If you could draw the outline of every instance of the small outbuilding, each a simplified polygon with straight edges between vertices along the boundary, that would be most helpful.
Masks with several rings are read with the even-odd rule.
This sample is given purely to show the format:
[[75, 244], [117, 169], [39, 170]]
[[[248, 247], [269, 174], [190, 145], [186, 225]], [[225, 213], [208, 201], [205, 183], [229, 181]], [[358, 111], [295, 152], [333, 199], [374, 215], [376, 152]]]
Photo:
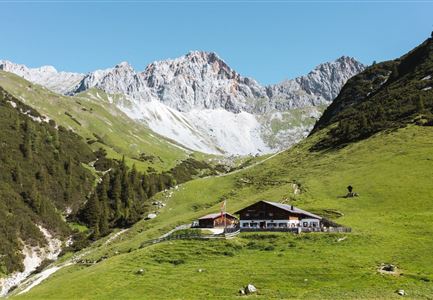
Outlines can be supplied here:
[[207, 228], [226, 227], [231, 227], [235, 226], [238, 222], [238, 219], [234, 216], [226, 212], [222, 213], [217, 213], [209, 214], [198, 219], [198, 227], [203, 228]]

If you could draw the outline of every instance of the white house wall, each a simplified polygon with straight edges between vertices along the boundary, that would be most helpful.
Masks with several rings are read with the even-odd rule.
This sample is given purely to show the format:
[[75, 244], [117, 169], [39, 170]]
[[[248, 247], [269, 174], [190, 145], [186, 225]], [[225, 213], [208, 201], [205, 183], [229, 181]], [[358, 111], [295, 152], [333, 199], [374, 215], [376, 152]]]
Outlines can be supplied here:
[[248, 226], [244, 226], [244, 224], [248, 224], [255, 223], [257, 224], [256, 228], [260, 228], [260, 223], [262, 222], [266, 222], [266, 227], [269, 227], [268, 224], [276, 224], [276, 227], [279, 227], [279, 224], [283, 223], [286, 224], [286, 227], [297, 227], [300, 222], [301, 221], [295, 220], [286, 220], [288, 219], [282, 220], [277, 220], [263, 219], [261, 220], [240, 220], [240, 226], [244, 228], [254, 228], [256, 227]]
[[[241, 228], [260, 228], [260, 224], [261, 222], [265, 222], [268, 228], [272, 226], [273, 225], [269, 226], [271, 224], [276, 224], [275, 227], [280, 227], [279, 223], [280, 224], [286, 224], [285, 228], [286, 227], [320, 227], [320, 221], [319, 219], [309, 218], [304, 218], [306, 219], [296, 220], [286, 220], [288, 219], [280, 220], [263, 219], [257, 220], [240, 220], [240, 224]], [[251, 226], [251, 222], [257, 224], [255, 227]], [[245, 224], [249, 224], [247, 226], [243, 225]]]

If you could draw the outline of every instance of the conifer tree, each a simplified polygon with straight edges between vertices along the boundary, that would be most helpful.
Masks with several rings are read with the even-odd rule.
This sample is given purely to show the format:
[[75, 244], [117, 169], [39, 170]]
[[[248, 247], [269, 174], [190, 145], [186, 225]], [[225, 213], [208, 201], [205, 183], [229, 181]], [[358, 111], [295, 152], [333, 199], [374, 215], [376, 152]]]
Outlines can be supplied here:
[[106, 235], [109, 231], [108, 212], [108, 207], [107, 202], [103, 201], [100, 200], [100, 204], [99, 202], [100, 208], [99, 229], [101, 235]]
[[38, 213], [42, 213], [43, 209], [42, 204], [42, 199], [40, 194], [36, 187], [35, 183], [33, 183], [29, 194], [29, 204], [34, 212]]
[[20, 185], [22, 185], [22, 172], [20, 166], [17, 164], [12, 171], [12, 180], [16, 183]]
[[361, 130], [366, 131], [368, 130], [368, 122], [367, 118], [365, 114], [361, 114]]
[[422, 96], [420, 95], [417, 96], [416, 108], [417, 106], [417, 111], [420, 112], [424, 111], [425, 109], [424, 100]]
[[32, 130], [31, 123], [27, 120], [26, 120], [24, 128], [25, 133], [24, 136], [24, 140], [22, 146], [22, 150], [24, 157], [28, 159], [28, 160], [32, 160]]
[[109, 176], [105, 175], [100, 183], [97, 188], [97, 192], [100, 206], [100, 214], [99, 227], [100, 233], [101, 235], [105, 235], [108, 233], [109, 229], [109, 223], [110, 213], [108, 204], [109, 202], [107, 193], [108, 189]]
[[114, 173], [111, 185], [110, 196], [111, 199], [114, 204], [114, 215], [115, 219], [119, 219], [122, 215], [122, 211], [121, 192], [121, 175], [119, 171], [118, 170]]
[[138, 185], [138, 173], [136, 167], [136, 166], [134, 163], [130, 172], [130, 181], [133, 187], [136, 188]]
[[17, 115], [15, 122], [14, 129], [18, 132], [20, 132], [21, 126], [21, 122], [19, 117]]
[[90, 198], [87, 202], [84, 208], [83, 212], [83, 216], [87, 223], [93, 231], [93, 237], [95, 238], [99, 236], [99, 224], [100, 208], [99, 201], [97, 193], [93, 193]]

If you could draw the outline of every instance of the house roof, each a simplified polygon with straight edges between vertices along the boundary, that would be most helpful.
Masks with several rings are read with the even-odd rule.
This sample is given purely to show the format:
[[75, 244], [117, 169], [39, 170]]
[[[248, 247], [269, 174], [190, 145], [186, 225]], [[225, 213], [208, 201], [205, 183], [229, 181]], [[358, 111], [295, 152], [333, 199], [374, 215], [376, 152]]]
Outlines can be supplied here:
[[[215, 219], [221, 216], [221, 213], [211, 213], [213, 214], [209, 214], [204, 216], [200, 218], [199, 219], [199, 220], [208, 219]], [[230, 214], [230, 213], [225, 212], [224, 214], [228, 217], [236, 218], [235, 216]]]
[[[322, 219], [323, 218], [319, 216], [304, 210], [298, 208], [291, 205], [281, 203], [266, 201], [260, 201], [284, 210], [295, 214], [300, 214], [308, 216], [312, 218], [318, 219]], [[238, 213], [243, 210], [242, 208], [242, 210], [241, 210], [235, 213]]]

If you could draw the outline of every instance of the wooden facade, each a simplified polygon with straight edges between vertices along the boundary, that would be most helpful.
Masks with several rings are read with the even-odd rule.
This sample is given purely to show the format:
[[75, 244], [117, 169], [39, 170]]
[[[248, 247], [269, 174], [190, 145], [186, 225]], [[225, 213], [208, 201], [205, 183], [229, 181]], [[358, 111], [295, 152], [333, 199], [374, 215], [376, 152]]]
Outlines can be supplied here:
[[236, 212], [236, 214], [239, 214], [241, 220], [246, 220], [267, 219], [286, 219], [299, 220], [299, 215], [290, 212], [269, 204], [264, 201], [260, 201]]
[[200, 228], [209, 228], [222, 227], [226, 226], [227, 227], [232, 227], [238, 224], [238, 219], [234, 216], [228, 213], [220, 214], [222, 213], [216, 213], [214, 214], [207, 215], [203, 217], [202, 217], [198, 220], [198, 224]]
[[254, 228], [258, 229], [275, 228], [285, 228], [308, 227], [319, 227], [320, 225], [321, 217], [295, 207], [291, 205], [265, 201], [259, 201], [236, 212], [239, 216], [241, 228]]

